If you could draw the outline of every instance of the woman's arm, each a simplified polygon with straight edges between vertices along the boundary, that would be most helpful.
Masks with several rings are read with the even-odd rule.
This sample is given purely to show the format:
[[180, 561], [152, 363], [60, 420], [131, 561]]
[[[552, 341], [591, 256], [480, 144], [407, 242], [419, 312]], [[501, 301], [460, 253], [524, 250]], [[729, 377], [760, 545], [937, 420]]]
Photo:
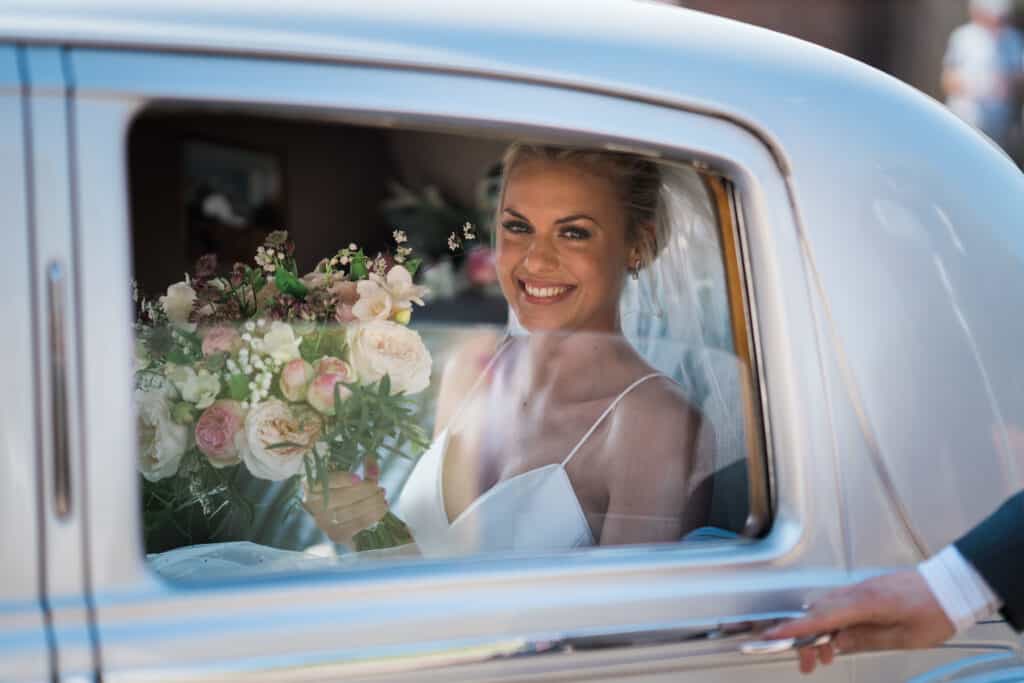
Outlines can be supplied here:
[[705, 480], [713, 468], [714, 435], [700, 412], [685, 400], [674, 386], [666, 392], [665, 379], [649, 387], [641, 387], [621, 404], [616, 411], [607, 443], [611, 457], [608, 469], [608, 506], [600, 537], [601, 545], [679, 541], [684, 534], [706, 523], [710, 504], [710, 488]]

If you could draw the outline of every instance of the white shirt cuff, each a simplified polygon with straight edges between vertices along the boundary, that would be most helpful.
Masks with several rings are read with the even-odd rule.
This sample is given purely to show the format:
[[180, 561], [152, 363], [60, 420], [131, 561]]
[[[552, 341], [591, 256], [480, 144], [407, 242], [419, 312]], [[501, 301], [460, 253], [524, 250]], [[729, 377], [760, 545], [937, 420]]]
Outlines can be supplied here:
[[953, 544], [945, 548], [939, 553], [920, 564], [917, 568], [958, 633], [967, 629], [978, 621], [991, 615], [1001, 607], [1001, 602], [988, 585], [969, 562], [965, 560]]

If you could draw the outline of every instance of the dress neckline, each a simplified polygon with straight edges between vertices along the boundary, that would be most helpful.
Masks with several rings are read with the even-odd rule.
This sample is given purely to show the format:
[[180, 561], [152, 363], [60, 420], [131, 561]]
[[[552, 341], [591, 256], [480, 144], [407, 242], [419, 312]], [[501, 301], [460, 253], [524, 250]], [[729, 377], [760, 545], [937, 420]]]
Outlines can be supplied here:
[[438, 437], [439, 445], [441, 449], [438, 460], [438, 494], [444, 518], [449, 527], [453, 527], [468, 515], [472, 511], [482, 505], [485, 500], [514, 482], [535, 474], [555, 469], [562, 469], [571, 494], [581, 516], [585, 520], [582, 506], [568, 477], [564, 470], [564, 464], [560, 462], [539, 466], [498, 481], [474, 499], [452, 520], [448, 513], [444, 489], [444, 470], [448, 448], [448, 432], [446, 427]]
[[615, 397], [571, 450], [566, 458], [560, 462], [551, 463], [530, 469], [497, 482], [478, 496], [452, 520], [447, 509], [444, 487], [445, 466], [448, 449], [449, 432], [447, 424], [437, 436], [439, 449], [437, 478], [438, 497], [444, 519], [450, 529], [492, 494], [513, 482], [533, 474], [554, 469], [560, 469], [575, 504], [588, 530], [590, 530], [582, 505], [567, 472], [566, 467], [586, 441], [621, 401], [635, 388], [649, 379], [663, 375], [658, 372], [647, 374], [634, 381]]

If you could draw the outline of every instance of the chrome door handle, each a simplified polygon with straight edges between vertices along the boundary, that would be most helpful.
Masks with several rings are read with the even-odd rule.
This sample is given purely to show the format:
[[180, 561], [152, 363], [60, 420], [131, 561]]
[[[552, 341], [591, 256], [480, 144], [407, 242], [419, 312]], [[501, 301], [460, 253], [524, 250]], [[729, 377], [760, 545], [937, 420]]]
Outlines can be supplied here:
[[54, 501], [58, 518], [65, 518], [71, 513], [71, 479], [68, 435], [67, 370], [65, 324], [65, 291], [66, 283], [65, 270], [59, 262], [53, 261], [47, 265], [46, 275], [47, 287], [47, 300], [50, 352], [51, 411], [54, 461]]
[[833, 633], [824, 633], [798, 638], [789, 638], [769, 640], [753, 640], [742, 643], [739, 648], [740, 653], [746, 655], [770, 655], [798, 649], [805, 647], [815, 647], [830, 643], [833, 637]]

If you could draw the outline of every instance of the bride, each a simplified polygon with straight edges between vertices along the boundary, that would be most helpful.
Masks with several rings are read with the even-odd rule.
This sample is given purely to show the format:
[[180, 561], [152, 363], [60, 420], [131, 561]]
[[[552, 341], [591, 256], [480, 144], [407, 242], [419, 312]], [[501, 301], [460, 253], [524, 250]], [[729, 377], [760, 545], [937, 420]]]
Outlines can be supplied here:
[[[507, 152], [496, 225], [498, 281], [510, 308], [512, 333], [503, 338], [476, 338], [455, 352], [442, 377], [434, 442], [414, 468], [393, 510], [409, 526], [417, 551], [428, 556], [507, 550], [541, 550], [581, 546], [674, 541], [707, 522], [714, 436], [702, 415], [685, 397], [680, 386], [647, 363], [623, 334], [620, 305], [627, 283], [655, 264], [668, 238], [665, 221], [659, 219], [662, 178], [656, 163], [623, 153], [514, 144]], [[328, 506], [318, 494], [308, 492], [305, 507], [333, 541], [351, 546], [352, 536], [383, 517], [389, 506], [372, 470], [363, 478], [340, 472], [332, 478]]]

